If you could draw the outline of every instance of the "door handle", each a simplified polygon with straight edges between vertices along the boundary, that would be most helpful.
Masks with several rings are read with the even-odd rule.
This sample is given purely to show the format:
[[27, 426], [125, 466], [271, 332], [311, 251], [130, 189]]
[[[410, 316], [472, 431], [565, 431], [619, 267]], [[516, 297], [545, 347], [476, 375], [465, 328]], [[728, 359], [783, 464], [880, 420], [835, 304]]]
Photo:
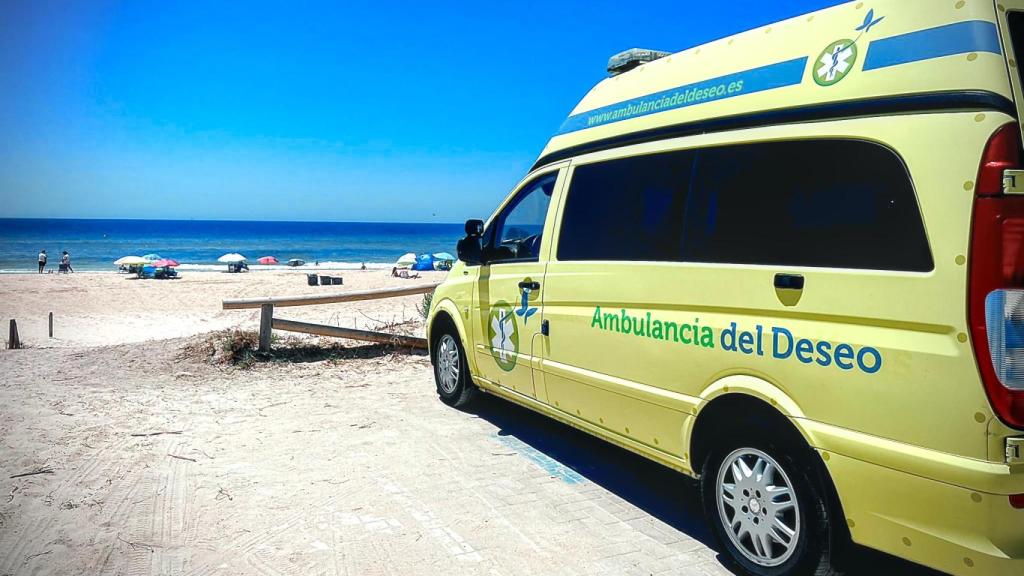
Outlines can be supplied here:
[[522, 290], [526, 290], [535, 291], [540, 289], [540, 283], [536, 281], [525, 281], [525, 280], [518, 283], [518, 287]]
[[788, 274], [780, 273], [775, 275], [774, 280], [774, 287], [780, 289], [802, 290], [804, 288], [805, 280], [802, 275], [794, 274]]

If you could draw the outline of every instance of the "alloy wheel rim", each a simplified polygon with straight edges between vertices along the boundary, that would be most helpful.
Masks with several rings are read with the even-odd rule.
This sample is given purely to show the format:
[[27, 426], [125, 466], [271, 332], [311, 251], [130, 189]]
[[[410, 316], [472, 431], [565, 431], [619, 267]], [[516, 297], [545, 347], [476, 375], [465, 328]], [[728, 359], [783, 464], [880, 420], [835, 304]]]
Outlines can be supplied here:
[[743, 448], [734, 451], [725, 458], [719, 470], [716, 482], [717, 505], [722, 524], [732, 544], [749, 560], [758, 565], [768, 567], [777, 566], [785, 562], [792, 556], [801, 535], [800, 510], [791, 481], [777, 461], [762, 451], [750, 448]]
[[436, 368], [438, 378], [442, 391], [446, 394], [450, 394], [454, 393], [457, 387], [458, 383], [460, 364], [458, 349], [454, 339], [450, 334], [445, 334], [440, 338], [437, 355]]

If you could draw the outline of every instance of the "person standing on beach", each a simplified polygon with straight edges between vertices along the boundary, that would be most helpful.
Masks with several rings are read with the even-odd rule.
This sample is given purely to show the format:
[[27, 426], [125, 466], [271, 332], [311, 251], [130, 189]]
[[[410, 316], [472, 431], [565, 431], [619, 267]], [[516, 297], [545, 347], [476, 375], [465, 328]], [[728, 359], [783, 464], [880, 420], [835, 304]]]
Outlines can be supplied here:
[[67, 272], [73, 273], [74, 272], [70, 262], [70, 256], [67, 251], [63, 251], [61, 262], [64, 266]]
[[38, 273], [42, 274], [45, 268], [47, 261], [47, 255], [45, 250], [41, 250], [38, 256]]

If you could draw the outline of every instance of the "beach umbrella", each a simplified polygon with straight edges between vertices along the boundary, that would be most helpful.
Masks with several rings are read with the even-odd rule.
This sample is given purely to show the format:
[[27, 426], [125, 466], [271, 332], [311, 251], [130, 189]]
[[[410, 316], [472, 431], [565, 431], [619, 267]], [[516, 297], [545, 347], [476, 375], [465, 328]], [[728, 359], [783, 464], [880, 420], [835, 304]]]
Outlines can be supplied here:
[[447, 252], [440, 252], [438, 253], [434, 253], [433, 256], [435, 260], [444, 261], [453, 261], [457, 259], [451, 254]]
[[434, 270], [434, 257], [430, 254], [425, 253], [418, 256], [417, 260], [412, 266], [412, 270], [419, 271], [429, 271]]
[[417, 255], [411, 252], [403, 255], [397, 260], [396, 265], [400, 267], [404, 267], [411, 266], [416, 263], [417, 259]]
[[161, 259], [160, 255], [154, 253], [150, 253], [150, 254], [143, 255], [142, 258], [148, 262], [156, 261]]
[[257, 260], [259, 264], [268, 265], [278, 264], [279, 263], [278, 259], [272, 256], [264, 256]]
[[142, 257], [136, 256], [125, 256], [115, 261], [114, 264], [120, 266], [143, 265], [148, 263], [149, 261]]
[[178, 262], [172, 259], [168, 259], [160, 259], [152, 262], [151, 265], [156, 268], [169, 267], [175, 267], [180, 266]]
[[247, 260], [243, 255], [236, 253], [230, 253], [222, 256], [218, 258], [218, 262], [225, 263], [234, 263], [243, 262]]

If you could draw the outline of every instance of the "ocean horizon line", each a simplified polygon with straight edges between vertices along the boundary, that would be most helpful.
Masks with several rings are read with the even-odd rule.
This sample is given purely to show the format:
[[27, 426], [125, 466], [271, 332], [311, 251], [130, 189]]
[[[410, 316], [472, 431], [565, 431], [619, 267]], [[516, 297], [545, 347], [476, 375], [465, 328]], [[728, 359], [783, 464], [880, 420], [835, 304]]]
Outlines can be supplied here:
[[397, 221], [375, 220], [290, 220], [268, 219], [217, 219], [195, 218], [89, 218], [67, 217], [20, 217], [0, 216], [0, 222], [9, 221], [79, 221], [102, 222], [189, 222], [212, 223], [270, 223], [293, 224], [360, 224], [413, 225], [439, 225], [444, 226], [463, 225], [464, 221], [451, 222], [429, 221]]

